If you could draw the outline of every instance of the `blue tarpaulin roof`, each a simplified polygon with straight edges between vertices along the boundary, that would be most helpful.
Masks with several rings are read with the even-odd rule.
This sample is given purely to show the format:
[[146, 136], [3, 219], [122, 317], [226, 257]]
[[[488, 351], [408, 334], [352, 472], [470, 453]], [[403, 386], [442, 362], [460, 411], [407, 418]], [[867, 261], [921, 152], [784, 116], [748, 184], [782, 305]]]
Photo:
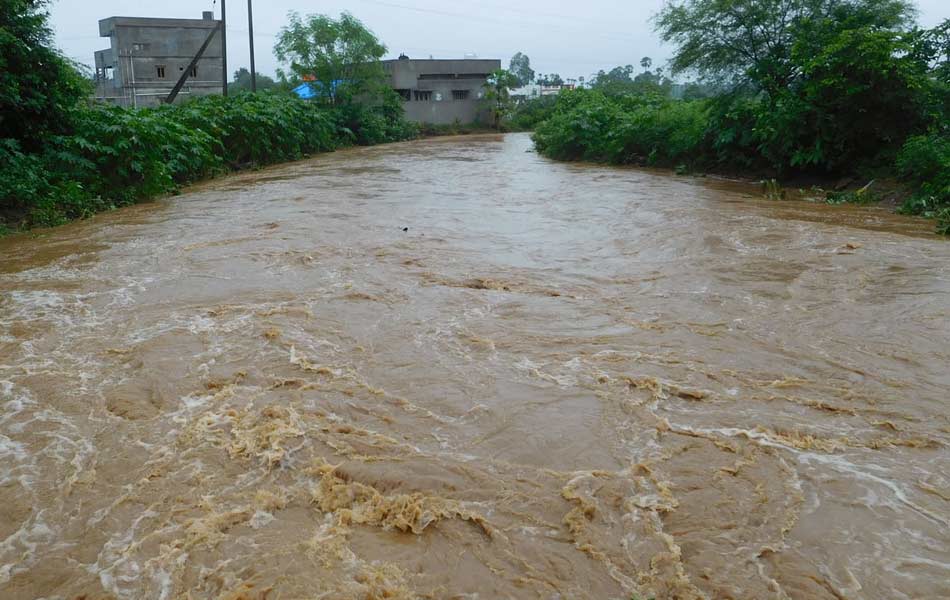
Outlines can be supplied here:
[[293, 92], [303, 99], [311, 99], [325, 96], [333, 94], [343, 81], [341, 80], [335, 80], [331, 83], [329, 94], [324, 91], [325, 86], [321, 81], [306, 82], [293, 89]]

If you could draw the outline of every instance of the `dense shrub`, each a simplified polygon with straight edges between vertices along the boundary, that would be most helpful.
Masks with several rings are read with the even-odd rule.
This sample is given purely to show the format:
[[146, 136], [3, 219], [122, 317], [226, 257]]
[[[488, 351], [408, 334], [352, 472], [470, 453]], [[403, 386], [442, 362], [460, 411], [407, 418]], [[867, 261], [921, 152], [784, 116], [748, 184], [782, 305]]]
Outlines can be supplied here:
[[903, 210], [939, 219], [938, 229], [950, 234], [950, 166], [946, 125], [950, 116], [950, 20], [929, 31], [913, 28], [911, 6], [902, 0], [883, 2], [871, 0], [850, 3], [778, 1], [774, 11], [763, 10], [757, 1], [678, 0], [667, 3], [656, 21], [664, 38], [677, 46], [673, 69], [697, 72], [719, 83], [709, 99], [672, 100], [661, 86], [637, 86], [630, 66], [599, 75], [593, 89], [560, 94], [551, 106], [525, 108], [525, 116], [544, 119], [534, 127], [537, 151], [556, 159], [645, 164], [746, 173], [767, 178], [822, 177], [868, 173], [879, 175], [898, 174], [916, 190]]
[[50, 226], [177, 189], [182, 184], [226, 170], [295, 159], [354, 143], [369, 144], [412, 138], [418, 130], [403, 120], [401, 113], [388, 106], [370, 107], [355, 105], [333, 107], [317, 104], [279, 93], [200, 97], [186, 103], [139, 110], [99, 105], [75, 109], [70, 115], [74, 130], [67, 135], [48, 136], [40, 152], [26, 153], [15, 139], [0, 139], [0, 221], [20, 227]]
[[419, 134], [419, 126], [403, 119], [403, 100], [395, 91], [387, 88], [378, 91], [374, 104], [356, 103], [341, 104], [334, 107], [333, 113], [337, 127], [355, 144], [364, 146], [412, 138]]
[[533, 138], [538, 152], [552, 158], [563, 160], [585, 160], [613, 162], [612, 132], [618, 128], [622, 115], [617, 105], [598, 92], [576, 91], [563, 93], [559, 98], [560, 108], [556, 108], [551, 117], [536, 128]]
[[598, 91], [578, 90], [561, 94], [550, 118], [536, 127], [534, 139], [538, 151], [550, 157], [565, 160], [590, 160], [620, 164], [631, 163], [673, 166], [697, 166], [708, 153], [705, 137], [709, 119], [706, 104], [702, 101], [678, 101], [653, 95], [610, 97]]
[[925, 129], [929, 87], [928, 64], [916, 54], [912, 36], [888, 31], [863, 28], [843, 31], [823, 37], [821, 47], [816, 49], [808, 39], [795, 42], [790, 59], [799, 74], [796, 82], [773, 94], [772, 102], [763, 106], [756, 119], [756, 129], [764, 153], [774, 169], [839, 173], [890, 162], [908, 133]]
[[164, 106], [153, 111], [158, 117], [187, 127], [192, 130], [210, 135], [213, 139], [212, 153], [231, 169], [249, 165], [258, 165], [296, 159], [310, 153], [331, 150], [339, 145], [333, 117], [325, 107], [301, 100], [289, 94], [264, 92], [259, 94], [240, 93], [230, 97], [208, 96], [180, 105]]
[[22, 151], [34, 151], [40, 148], [48, 135], [62, 133], [70, 127], [73, 108], [87, 96], [90, 85], [74, 64], [63, 56], [52, 44], [52, 33], [45, 8], [49, 0], [1, 0], [0, 5], [0, 139], [15, 139]]
[[37, 204], [39, 199], [48, 195], [50, 191], [47, 181], [47, 176], [42, 159], [38, 156], [23, 153], [18, 142], [10, 138], [0, 139], [0, 223], [11, 220]]
[[512, 128], [518, 130], [532, 130], [539, 124], [551, 116], [557, 104], [558, 100], [558, 95], [546, 95], [525, 100], [516, 105], [508, 125]]
[[915, 194], [903, 204], [902, 211], [909, 214], [919, 214], [940, 218], [943, 233], [950, 233], [950, 135], [944, 132], [911, 137], [900, 151], [897, 160], [898, 174], [915, 188]]
[[[366, 28], [348, 14], [335, 21], [317, 16], [309, 18], [314, 22], [333, 23], [332, 44], [313, 47], [313, 40], [305, 39], [285, 52], [304, 53], [309, 59], [323, 52], [333, 56], [346, 49], [358, 51], [331, 62], [347, 74], [323, 78], [327, 81], [348, 80], [347, 94], [337, 94], [329, 104], [305, 101], [291, 94], [276, 92], [200, 97], [181, 104], [140, 110], [88, 104], [91, 82], [54, 47], [46, 10], [49, 0], [1, 0], [0, 5], [0, 234], [16, 227], [50, 226], [177, 189], [179, 185], [223, 171], [289, 160], [351, 144], [375, 144], [414, 137], [419, 129], [403, 120], [402, 102], [393, 90], [382, 89], [383, 71], [378, 59], [386, 50]], [[295, 17], [284, 35], [301, 22]], [[365, 75], [356, 87], [357, 71]], [[303, 65], [306, 75], [318, 72]]]

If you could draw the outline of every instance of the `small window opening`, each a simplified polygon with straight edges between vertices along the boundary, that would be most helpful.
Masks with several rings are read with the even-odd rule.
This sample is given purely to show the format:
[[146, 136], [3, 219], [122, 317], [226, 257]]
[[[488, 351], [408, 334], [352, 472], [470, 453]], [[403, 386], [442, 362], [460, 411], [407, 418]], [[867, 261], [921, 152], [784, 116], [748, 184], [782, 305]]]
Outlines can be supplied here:
[[468, 99], [470, 94], [470, 90], [453, 90], [452, 95], [453, 93], [453, 100], [464, 100]]
[[197, 78], [197, 66], [195, 66], [190, 69], [189, 76], [192, 78]]
[[403, 100], [407, 101], [411, 99], [411, 91], [408, 89], [395, 89], [396, 92]]
[[414, 90], [414, 97], [416, 101], [422, 101], [427, 102], [432, 100], [432, 91]]
[[157, 65], [156, 67], [157, 77], [161, 79], [164, 79], [166, 75], [166, 67], [163, 65]]

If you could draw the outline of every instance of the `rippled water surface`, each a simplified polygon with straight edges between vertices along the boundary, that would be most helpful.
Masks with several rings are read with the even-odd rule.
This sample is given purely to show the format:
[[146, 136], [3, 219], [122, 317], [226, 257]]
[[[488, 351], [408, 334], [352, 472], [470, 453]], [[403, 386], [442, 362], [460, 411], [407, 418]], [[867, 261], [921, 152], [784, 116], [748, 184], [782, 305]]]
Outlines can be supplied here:
[[872, 210], [762, 200], [754, 187], [647, 171], [553, 163], [534, 155], [526, 135], [442, 139], [340, 152], [285, 166], [213, 181], [172, 199], [123, 210], [40, 234], [0, 239], [0, 597], [5, 599], [342, 598], [685, 598], [917, 599], [950, 597], [950, 244], [927, 233], [932, 225]]

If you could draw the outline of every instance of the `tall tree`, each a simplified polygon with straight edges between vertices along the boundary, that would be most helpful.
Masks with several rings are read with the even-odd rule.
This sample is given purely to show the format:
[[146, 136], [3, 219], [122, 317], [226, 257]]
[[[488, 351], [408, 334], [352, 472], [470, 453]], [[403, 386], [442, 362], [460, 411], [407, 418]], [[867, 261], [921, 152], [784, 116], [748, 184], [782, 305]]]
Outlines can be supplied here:
[[309, 15], [303, 18], [297, 12], [290, 12], [288, 24], [280, 30], [274, 50], [279, 61], [289, 67], [292, 81], [313, 81], [323, 97], [335, 103], [348, 103], [362, 94], [372, 93], [382, 87], [385, 77], [380, 60], [387, 49], [365, 25], [346, 11], [337, 19], [323, 15]]
[[497, 69], [490, 74], [488, 79], [484, 86], [485, 92], [482, 103], [489, 111], [491, 115], [492, 126], [498, 128], [502, 122], [510, 113], [513, 108], [513, 102], [510, 95], [510, 89], [518, 86], [519, 80], [513, 73], [503, 69]]
[[723, 80], [733, 84], [753, 84], [773, 98], [800, 74], [792, 60], [792, 50], [796, 41], [807, 40], [810, 31], [821, 30], [825, 33], [830, 29], [841, 31], [863, 27], [878, 29], [892, 29], [908, 24], [913, 18], [914, 12], [907, 0], [671, 0], [656, 17], [656, 25], [664, 41], [677, 47], [671, 62], [674, 73], [692, 71], [705, 77]]
[[518, 79], [519, 86], [525, 86], [534, 81], [535, 73], [531, 68], [530, 63], [530, 58], [525, 54], [518, 52], [511, 58], [509, 71]]
[[91, 86], [72, 62], [65, 58], [53, 45], [46, 7], [48, 0], [1, 0], [0, 5], [0, 138], [14, 139], [26, 150], [35, 150], [47, 134], [63, 132], [70, 122], [69, 115], [78, 102], [89, 93]]
[[560, 86], [564, 85], [564, 81], [560, 75], [555, 73], [555, 74], [542, 75], [537, 78], [537, 83], [543, 86]]
[[[251, 89], [251, 72], [246, 68], [242, 67], [234, 72], [233, 80], [229, 85], [229, 91], [233, 92], [240, 91], [247, 91]], [[257, 86], [259, 90], [267, 90], [277, 87], [276, 81], [272, 78], [258, 72], [257, 75]]]

